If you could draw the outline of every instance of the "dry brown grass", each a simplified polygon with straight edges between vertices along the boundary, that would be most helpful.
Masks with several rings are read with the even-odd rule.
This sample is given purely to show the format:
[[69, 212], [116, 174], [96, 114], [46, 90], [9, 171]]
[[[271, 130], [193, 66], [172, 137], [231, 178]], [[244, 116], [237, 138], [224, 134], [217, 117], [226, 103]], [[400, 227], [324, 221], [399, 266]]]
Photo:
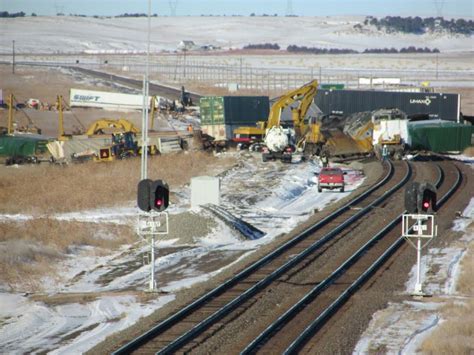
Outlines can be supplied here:
[[[136, 200], [137, 183], [140, 177], [140, 158], [106, 163], [92, 163], [64, 166], [57, 166], [42, 164], [38, 166], [0, 167], [0, 213], [33, 213], [37, 218], [23, 222], [5, 222], [0, 224], [0, 284], [5, 283], [13, 289], [36, 291], [41, 289], [40, 277], [46, 275], [54, 276], [57, 263], [76, 246], [95, 246], [95, 253], [109, 253], [124, 244], [129, 244], [137, 240], [130, 226], [105, 225], [89, 223], [60, 221], [47, 217], [50, 213], [73, 211], [126, 204]], [[204, 174], [215, 174], [234, 164], [234, 158], [217, 158], [210, 154], [201, 152], [193, 152], [150, 157], [148, 175], [152, 179], [162, 179], [168, 182], [172, 192], [190, 181], [191, 177]]]
[[463, 155], [465, 155], [469, 157], [474, 157], [474, 147], [469, 147], [464, 150]]
[[[463, 295], [474, 297], [474, 277], [473, 273], [474, 269], [474, 242], [471, 242], [468, 250], [461, 263], [461, 269], [462, 271], [457, 282], [456, 287], [457, 292]], [[474, 234], [474, 223], [472, 223], [468, 226], [467, 231]]]
[[474, 299], [471, 299], [463, 304], [453, 302], [443, 308], [442, 315], [446, 321], [440, 324], [433, 332], [430, 337], [423, 342], [421, 349], [423, 353], [438, 354], [464, 354], [468, 355], [474, 353]]
[[55, 276], [54, 265], [59, 261], [76, 246], [92, 246], [101, 248], [100, 250], [115, 250], [121, 245], [131, 243], [136, 240], [133, 229], [129, 226], [111, 225], [101, 225], [93, 223], [85, 223], [58, 221], [47, 218], [41, 218], [19, 223], [0, 223], [0, 270], [0, 283], [9, 284], [11, 289], [18, 289], [32, 291], [41, 289], [40, 277], [46, 275]]
[[[474, 242], [470, 242], [469, 248], [461, 263], [461, 272], [456, 287], [457, 292], [466, 299], [446, 301], [446, 305], [441, 309], [441, 316], [444, 320], [423, 343], [421, 348], [424, 353], [441, 354], [474, 354], [474, 275], [472, 272], [474, 269]], [[474, 232], [474, 223], [471, 223], [465, 232]]]
[[[123, 160], [106, 163], [92, 163], [65, 166], [65, 167], [42, 164], [38, 166], [23, 166], [19, 168], [5, 167], [0, 168], [0, 212], [7, 213], [48, 213], [81, 210], [115, 205], [136, 200], [137, 184], [140, 178], [140, 159]], [[171, 191], [190, 181], [191, 177], [204, 174], [210, 174], [234, 163], [232, 158], [219, 159], [207, 153], [199, 152], [193, 152], [150, 157], [148, 175], [152, 179], [163, 179], [169, 183]]]

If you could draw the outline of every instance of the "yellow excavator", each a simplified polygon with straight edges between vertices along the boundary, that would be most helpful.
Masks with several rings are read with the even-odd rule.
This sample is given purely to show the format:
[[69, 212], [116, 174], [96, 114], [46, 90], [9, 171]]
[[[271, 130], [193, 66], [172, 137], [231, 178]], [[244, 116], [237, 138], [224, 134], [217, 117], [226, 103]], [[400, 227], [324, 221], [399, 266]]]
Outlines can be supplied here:
[[[299, 88], [291, 91], [283, 95], [275, 101], [270, 110], [269, 116], [266, 127], [266, 131], [264, 139], [265, 146], [262, 153], [262, 161], [279, 159], [285, 162], [291, 162], [293, 153], [297, 149], [301, 151], [310, 151], [314, 154], [318, 153], [325, 141], [324, 137], [320, 131], [320, 125], [315, 121], [309, 120], [305, 122], [306, 115], [310, 107], [317, 92], [318, 83], [316, 79]], [[291, 110], [294, 131], [288, 128], [283, 128], [280, 123], [281, 115], [284, 109], [290, 106]], [[298, 103], [296, 107], [291, 107], [294, 103]]]
[[[286, 162], [291, 161], [291, 156], [296, 146], [291, 141], [297, 141], [296, 147], [301, 150], [314, 154], [318, 153], [325, 141], [323, 136], [320, 131], [320, 126], [315, 120], [309, 120], [306, 124], [305, 120], [307, 113], [317, 92], [318, 82], [314, 80], [296, 89], [288, 92], [278, 98], [271, 107], [267, 120], [257, 122], [255, 127], [240, 127], [234, 130], [234, 134], [233, 141], [243, 145], [252, 145], [253, 143], [264, 142], [265, 146], [262, 158], [265, 161], [273, 159], [280, 159]], [[295, 107], [291, 107], [291, 114], [293, 123], [294, 131], [281, 127], [280, 122], [283, 110], [297, 102], [299, 104]]]
[[85, 134], [89, 136], [100, 134], [108, 133], [127, 132], [131, 132], [135, 134], [139, 132], [138, 128], [137, 128], [129, 121], [125, 119], [121, 118], [117, 120], [102, 118], [92, 123], [87, 130]]

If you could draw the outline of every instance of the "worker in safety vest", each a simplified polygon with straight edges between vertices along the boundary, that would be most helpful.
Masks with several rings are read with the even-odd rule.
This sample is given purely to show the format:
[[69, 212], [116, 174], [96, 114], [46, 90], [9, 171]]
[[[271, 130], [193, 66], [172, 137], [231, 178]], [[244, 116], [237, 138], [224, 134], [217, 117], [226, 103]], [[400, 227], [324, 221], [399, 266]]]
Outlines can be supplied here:
[[384, 144], [382, 148], [382, 161], [384, 161], [388, 159], [388, 148], [386, 144]]

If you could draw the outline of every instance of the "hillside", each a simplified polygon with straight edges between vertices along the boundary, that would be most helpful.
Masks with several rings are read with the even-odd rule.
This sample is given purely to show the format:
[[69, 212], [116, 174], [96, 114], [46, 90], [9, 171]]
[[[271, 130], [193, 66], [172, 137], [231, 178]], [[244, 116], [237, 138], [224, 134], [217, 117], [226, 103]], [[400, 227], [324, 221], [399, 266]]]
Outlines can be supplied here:
[[[151, 18], [151, 52], [166, 50], [173, 51], [181, 40], [192, 40], [199, 46], [212, 45], [227, 49], [236, 49], [252, 43], [276, 43], [282, 48], [292, 45], [327, 48], [347, 48], [362, 52], [368, 48], [376, 48], [393, 47], [397, 49], [410, 46], [436, 48], [443, 52], [459, 52], [472, 51], [472, 36], [456, 35], [445, 33], [404, 34], [382, 31], [373, 26], [364, 26], [362, 31], [353, 27], [359, 24], [364, 25], [365, 16], [348, 16], [344, 17], [163, 17]], [[15, 40], [17, 53], [27, 53], [110, 52], [142, 52], [146, 50], [146, 36], [147, 22], [146, 18], [88, 18], [63, 16], [65, 17], [39, 17], [5, 18], [0, 19], [2, 34], [0, 42], [0, 53], [9, 54], [12, 50], [12, 40]]]

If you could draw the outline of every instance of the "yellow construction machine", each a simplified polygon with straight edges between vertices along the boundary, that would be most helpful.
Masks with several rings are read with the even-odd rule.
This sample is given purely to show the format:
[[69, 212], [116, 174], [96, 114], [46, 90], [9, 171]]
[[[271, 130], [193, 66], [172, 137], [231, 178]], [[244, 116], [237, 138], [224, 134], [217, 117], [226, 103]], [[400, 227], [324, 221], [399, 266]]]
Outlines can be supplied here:
[[[237, 128], [233, 132], [233, 141], [245, 145], [250, 145], [257, 142], [265, 142], [269, 151], [275, 154], [266, 155], [266, 159], [280, 158], [281, 153], [291, 144], [288, 140], [285, 144], [284, 136], [289, 135], [296, 136], [297, 145], [303, 149], [308, 148], [313, 149], [313, 145], [320, 147], [324, 140], [319, 129], [319, 125], [315, 121], [305, 122], [306, 115], [310, 107], [317, 92], [318, 81], [314, 80], [297, 89], [289, 91], [278, 98], [271, 107], [268, 117], [266, 121], [258, 121], [254, 127], [246, 126]], [[290, 106], [295, 135], [280, 126], [281, 117], [283, 110]], [[298, 103], [297, 107], [291, 107], [294, 103]], [[288, 154], [285, 154], [285, 159], [288, 160]], [[295, 140], [293, 136], [290, 140]]]
[[[319, 153], [325, 141], [324, 137], [320, 131], [320, 125], [314, 120], [305, 121], [306, 116], [309, 109], [317, 92], [318, 82], [314, 80], [299, 88], [291, 91], [279, 97], [271, 107], [266, 127], [266, 132], [264, 140], [265, 146], [262, 155], [262, 160], [265, 161], [275, 159], [280, 159], [285, 162], [291, 162], [293, 152], [297, 149], [315, 154]], [[280, 122], [282, 111], [290, 106], [293, 124], [293, 130], [281, 126]], [[293, 107], [296, 102], [299, 105]]]
[[90, 125], [85, 134], [89, 136], [100, 134], [112, 133], [123, 132], [131, 132], [135, 134], [139, 132], [138, 128], [137, 128], [129, 121], [125, 119], [121, 118], [117, 120], [103, 118], [98, 120], [97, 120]]
[[[63, 95], [58, 95], [56, 101], [56, 108], [58, 112], [59, 125], [58, 130], [58, 141], [62, 141], [70, 139], [71, 135], [67, 135], [65, 132], [64, 125], [64, 107], [68, 108], [71, 112], [72, 112], [70, 108], [69, 109], [62, 96]], [[73, 134], [80, 134], [84, 133], [85, 129], [85, 127], [79, 119], [74, 113], [72, 113], [74, 118], [75, 118], [78, 123], [79, 127], [74, 130]]]

